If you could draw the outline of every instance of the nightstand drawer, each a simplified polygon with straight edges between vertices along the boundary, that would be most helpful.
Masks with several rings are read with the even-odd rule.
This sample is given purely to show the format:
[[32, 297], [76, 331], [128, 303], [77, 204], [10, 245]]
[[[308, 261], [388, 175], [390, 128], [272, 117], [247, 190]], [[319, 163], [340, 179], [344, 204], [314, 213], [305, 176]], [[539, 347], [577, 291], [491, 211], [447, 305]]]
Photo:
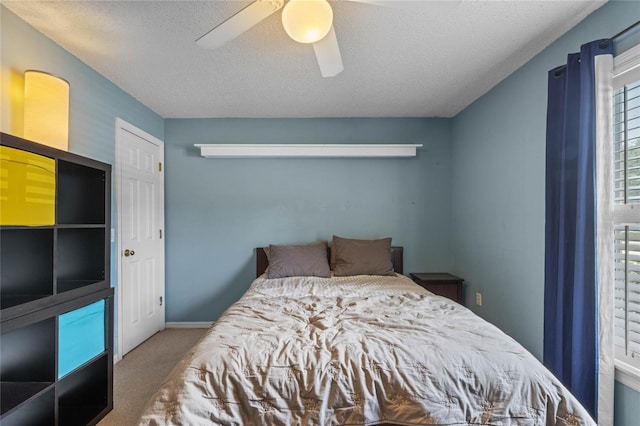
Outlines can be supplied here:
[[464, 280], [461, 278], [447, 273], [410, 273], [410, 276], [415, 283], [435, 294], [446, 297], [458, 303], [463, 304], [463, 284]]

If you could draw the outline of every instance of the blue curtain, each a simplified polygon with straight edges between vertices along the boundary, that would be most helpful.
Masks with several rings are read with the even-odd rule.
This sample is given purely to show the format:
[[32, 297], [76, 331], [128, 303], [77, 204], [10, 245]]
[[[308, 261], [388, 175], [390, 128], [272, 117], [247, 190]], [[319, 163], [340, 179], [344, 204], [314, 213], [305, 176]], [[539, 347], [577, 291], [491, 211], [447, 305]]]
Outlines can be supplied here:
[[582, 45], [580, 53], [568, 55], [567, 64], [550, 71], [548, 75], [548, 97], [546, 151], [546, 219], [545, 244], [544, 347], [544, 363], [581, 402], [597, 421], [598, 351], [596, 242], [595, 86], [594, 73], [594, 57], [601, 54], [611, 54], [613, 49], [611, 41], [603, 40]]

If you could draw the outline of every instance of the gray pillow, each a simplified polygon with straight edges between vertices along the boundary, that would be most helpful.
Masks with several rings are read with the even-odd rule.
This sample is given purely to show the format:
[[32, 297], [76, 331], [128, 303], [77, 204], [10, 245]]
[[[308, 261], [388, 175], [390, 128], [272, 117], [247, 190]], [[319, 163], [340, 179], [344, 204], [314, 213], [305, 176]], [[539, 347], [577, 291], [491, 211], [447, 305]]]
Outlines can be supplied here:
[[333, 236], [331, 252], [331, 260], [334, 273], [335, 276], [370, 275], [376, 275], [391, 276], [395, 275], [391, 259], [391, 238], [387, 238], [374, 240], [365, 240], [349, 239]]
[[327, 242], [324, 241], [315, 243], [300, 245], [270, 245], [266, 251], [269, 263], [267, 271], [267, 278], [271, 279], [276, 278], [282, 278], [296, 276], [305, 276], [330, 277], [330, 269], [327, 257]]

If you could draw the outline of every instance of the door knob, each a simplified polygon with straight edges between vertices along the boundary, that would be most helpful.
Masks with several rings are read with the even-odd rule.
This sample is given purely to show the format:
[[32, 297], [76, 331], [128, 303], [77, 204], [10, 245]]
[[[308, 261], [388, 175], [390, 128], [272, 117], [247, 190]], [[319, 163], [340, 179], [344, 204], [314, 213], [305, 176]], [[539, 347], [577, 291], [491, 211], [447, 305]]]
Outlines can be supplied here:
[[135, 253], [135, 251], [127, 249], [124, 252], [124, 256], [126, 257], [133, 256]]

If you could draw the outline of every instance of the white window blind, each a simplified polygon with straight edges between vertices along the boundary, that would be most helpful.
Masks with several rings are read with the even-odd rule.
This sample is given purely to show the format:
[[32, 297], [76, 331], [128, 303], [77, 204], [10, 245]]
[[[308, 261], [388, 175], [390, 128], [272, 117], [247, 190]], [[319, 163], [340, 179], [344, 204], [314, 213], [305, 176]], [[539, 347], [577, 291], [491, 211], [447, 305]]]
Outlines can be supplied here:
[[636, 225], [615, 225], [614, 230], [614, 273], [615, 293], [614, 318], [616, 358], [633, 366], [640, 367], [640, 224]]
[[640, 369], [640, 218], [638, 214], [640, 201], [640, 76], [637, 58], [626, 58], [623, 66], [614, 66], [613, 122], [612, 149], [612, 199], [613, 205], [611, 221], [612, 227], [608, 231], [614, 233], [613, 267], [614, 271], [614, 337], [616, 361]]
[[614, 202], [618, 204], [640, 203], [640, 80], [631, 84], [622, 87], [615, 91], [614, 95], [613, 110], [614, 115], [613, 119], [614, 167]]

